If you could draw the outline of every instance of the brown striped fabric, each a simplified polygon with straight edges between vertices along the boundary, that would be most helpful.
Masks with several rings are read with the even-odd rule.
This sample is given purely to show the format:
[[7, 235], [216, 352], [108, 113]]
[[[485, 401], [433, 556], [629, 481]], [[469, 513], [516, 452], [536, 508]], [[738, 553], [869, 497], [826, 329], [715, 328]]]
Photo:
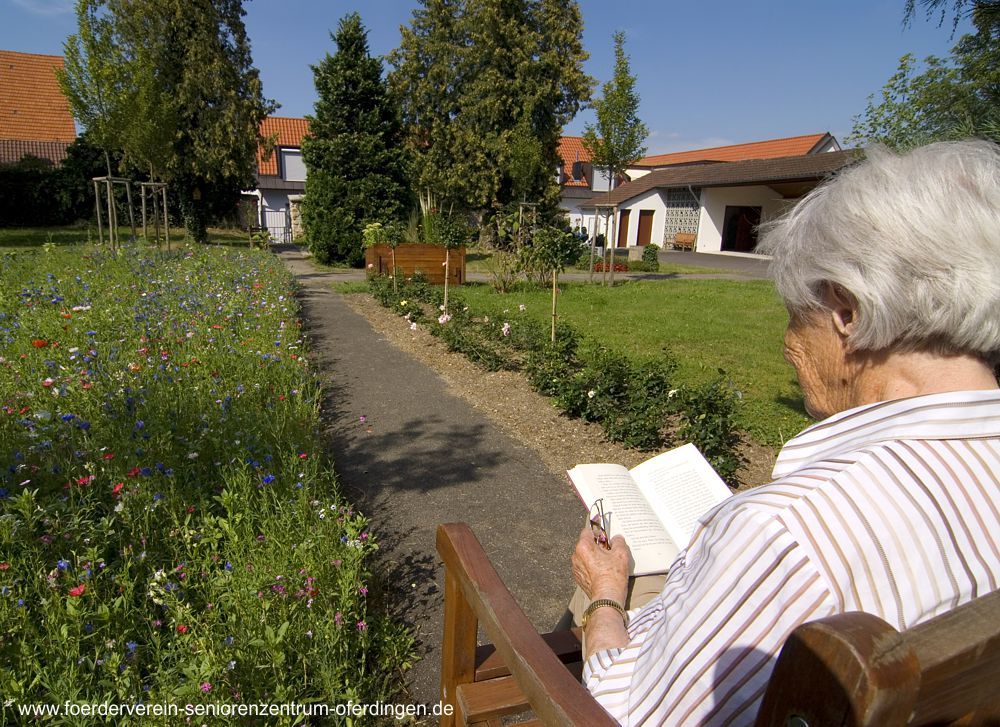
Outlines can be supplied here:
[[632, 614], [627, 647], [594, 653], [584, 668], [584, 684], [622, 725], [752, 724], [778, 651], [788, 634], [800, 623], [847, 610], [874, 613], [899, 629], [908, 628], [998, 587], [1000, 564], [1000, 390], [936, 394], [881, 403], [844, 412], [811, 427], [786, 444], [778, 458], [772, 484], [733, 497], [705, 515], [688, 546], [670, 566], [664, 591], [642, 610]]

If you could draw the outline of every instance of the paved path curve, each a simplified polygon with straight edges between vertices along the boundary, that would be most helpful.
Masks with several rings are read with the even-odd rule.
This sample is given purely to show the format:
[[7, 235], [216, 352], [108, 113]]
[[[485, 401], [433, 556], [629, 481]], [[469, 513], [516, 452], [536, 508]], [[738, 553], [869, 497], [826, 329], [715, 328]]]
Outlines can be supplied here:
[[535, 453], [497, 428], [491, 421], [448, 392], [448, 386], [435, 372], [387, 342], [330, 287], [344, 275], [317, 271], [294, 245], [273, 248], [299, 281], [305, 326], [326, 392], [323, 419], [339, 479], [346, 496], [372, 518], [395, 584], [402, 590], [406, 617], [419, 637], [422, 658], [409, 675], [411, 700], [423, 703], [437, 702], [442, 624], [443, 573], [434, 548], [435, 528], [440, 522], [465, 521], [471, 525], [500, 574], [537, 628], [550, 629], [563, 611], [573, 589], [568, 558], [586, 514], [565, 480], [553, 476]]

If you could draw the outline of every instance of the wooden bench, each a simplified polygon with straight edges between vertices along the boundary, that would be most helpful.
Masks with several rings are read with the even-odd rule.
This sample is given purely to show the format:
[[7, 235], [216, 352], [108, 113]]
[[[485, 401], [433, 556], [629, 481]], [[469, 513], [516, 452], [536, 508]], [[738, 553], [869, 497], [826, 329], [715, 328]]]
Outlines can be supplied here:
[[697, 237], [695, 233], [678, 232], [674, 234], [673, 245], [673, 249], [686, 250], [693, 251]]
[[[893, 725], [1000, 724], [1000, 591], [996, 591], [901, 633], [870, 613], [848, 613], [804, 624], [792, 633], [779, 656], [755, 724], [817, 727], [829, 725], [889, 726]], [[581, 685], [579, 631], [538, 634], [504, 585], [469, 527], [462, 522], [438, 526], [436, 547], [445, 565], [445, 614], [441, 676], [441, 697], [455, 712], [441, 718], [441, 726], [479, 724], [499, 727], [504, 716], [534, 713], [518, 724], [612, 726], [617, 724]], [[477, 647], [477, 631], [480, 624], [494, 644]]]

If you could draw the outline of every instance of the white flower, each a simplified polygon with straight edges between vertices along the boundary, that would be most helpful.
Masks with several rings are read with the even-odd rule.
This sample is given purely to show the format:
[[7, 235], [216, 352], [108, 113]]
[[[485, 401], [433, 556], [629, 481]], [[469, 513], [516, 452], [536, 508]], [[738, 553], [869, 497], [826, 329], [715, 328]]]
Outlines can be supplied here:
[[595, 397], [596, 393], [596, 391], [594, 390], [589, 390], [587, 396], [592, 399], [593, 398]]
[[443, 325], [447, 323], [447, 322], [451, 320], [451, 316], [447, 313], [443, 313], [438, 319], [439, 324]]
[[186, 455], [189, 460], [193, 460], [198, 458], [200, 453], [196, 452], [190, 452]]
[[673, 389], [668, 392], [668, 398], [672, 398], [678, 393], [678, 389]]
[[416, 322], [411, 322], [410, 327], [410, 331], [414, 331], [418, 330], [418, 326]]
[[526, 306], [525, 304], [521, 304], [518, 306], [519, 310], [519, 311], [523, 312], [526, 310]]
[[502, 333], [505, 337], [509, 336], [511, 331], [510, 324], [507, 322], [505, 322], [502, 327]]
[[439, 310], [441, 311], [445, 311], [446, 310], [444, 305], [443, 304], [439, 306]]

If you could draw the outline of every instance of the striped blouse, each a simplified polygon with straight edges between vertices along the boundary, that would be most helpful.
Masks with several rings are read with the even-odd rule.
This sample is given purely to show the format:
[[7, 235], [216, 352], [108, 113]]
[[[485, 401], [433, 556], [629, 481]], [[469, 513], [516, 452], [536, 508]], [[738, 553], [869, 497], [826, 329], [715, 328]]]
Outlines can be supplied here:
[[644, 608], [631, 614], [628, 646], [594, 653], [584, 667], [584, 684], [622, 725], [748, 724], [753, 722], [779, 649], [790, 632], [802, 622], [846, 611], [873, 612], [898, 629], [910, 627], [998, 587], [1000, 572], [1000, 391], [971, 391], [928, 395], [856, 408], [821, 421], [787, 443], [776, 460], [773, 483], [733, 497], [703, 516], [689, 545], [670, 566], [664, 591]]

